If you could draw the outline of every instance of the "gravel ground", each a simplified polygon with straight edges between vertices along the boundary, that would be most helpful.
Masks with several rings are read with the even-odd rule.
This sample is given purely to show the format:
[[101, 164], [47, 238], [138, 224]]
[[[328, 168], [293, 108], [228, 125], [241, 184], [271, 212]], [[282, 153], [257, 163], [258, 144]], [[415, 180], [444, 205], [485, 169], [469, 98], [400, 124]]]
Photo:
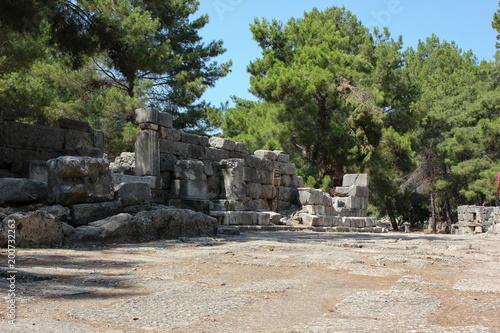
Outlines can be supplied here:
[[7, 279], [7, 251], [2, 248], [0, 255], [0, 332], [333, 332], [500, 332], [500, 235], [442, 235], [390, 233], [386, 234], [318, 233], [302, 232], [249, 232], [238, 235], [213, 238], [197, 238], [139, 244], [71, 249], [17, 249], [16, 254], [16, 325], [8, 324], [9, 286]]

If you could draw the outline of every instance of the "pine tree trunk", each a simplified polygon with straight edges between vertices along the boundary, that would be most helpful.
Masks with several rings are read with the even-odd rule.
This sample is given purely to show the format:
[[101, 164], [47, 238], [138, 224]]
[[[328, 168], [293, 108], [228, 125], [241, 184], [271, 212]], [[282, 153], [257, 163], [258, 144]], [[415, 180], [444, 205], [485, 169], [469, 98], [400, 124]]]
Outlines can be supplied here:
[[431, 209], [432, 213], [429, 228], [432, 232], [432, 233], [436, 233], [436, 215], [434, 198], [434, 194], [435, 193], [431, 192], [430, 197], [431, 205]]
[[399, 229], [397, 221], [395, 218], [394, 213], [393, 214], [392, 209], [387, 209], [386, 212], [389, 218], [391, 224], [393, 228], [393, 231], [398, 231]]

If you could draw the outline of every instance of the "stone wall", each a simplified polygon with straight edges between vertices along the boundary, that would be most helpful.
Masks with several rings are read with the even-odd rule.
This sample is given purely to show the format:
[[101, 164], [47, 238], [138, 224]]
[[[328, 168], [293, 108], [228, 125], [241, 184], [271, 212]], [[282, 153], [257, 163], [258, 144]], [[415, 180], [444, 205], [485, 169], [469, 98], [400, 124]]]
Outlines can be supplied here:
[[244, 211], [270, 210], [278, 190], [272, 187], [273, 177], [273, 170], [279, 170], [281, 174], [280, 186], [280, 207], [285, 210], [294, 204], [298, 204], [297, 188], [303, 186], [302, 178], [296, 175], [294, 164], [289, 162], [289, 156], [280, 151], [256, 151], [254, 155], [249, 155], [247, 149], [243, 143], [216, 137], [207, 137], [185, 133], [172, 128], [172, 117], [168, 114], [159, 112], [151, 108], [136, 110], [136, 119], [142, 130], [137, 133], [136, 148], [135, 172], [138, 177], [158, 177], [157, 186], [153, 189], [159, 202], [174, 205], [180, 200], [211, 200], [215, 210]]
[[500, 234], [500, 207], [494, 207], [472, 206], [465, 205], [463, 206], [459, 206], [457, 210], [458, 216], [458, 223], [453, 226], [452, 233], [457, 233], [461, 234], [466, 233], [479, 233], [488, 232], [498, 234]]
[[[223, 138], [199, 136], [182, 132], [172, 128], [172, 117], [168, 114], [159, 112], [151, 108], [136, 110], [136, 120], [142, 130], [137, 133], [135, 160], [135, 172], [137, 179], [150, 179], [153, 196], [152, 202], [174, 206], [181, 205], [183, 201], [206, 201], [210, 206], [211, 215], [217, 217], [221, 225], [260, 225], [283, 224], [280, 214], [272, 212], [293, 209], [298, 212], [291, 217], [290, 224], [317, 227], [372, 228], [376, 226], [376, 218], [367, 218], [369, 187], [368, 175], [349, 174], [344, 176], [343, 186], [336, 188], [337, 196], [333, 197], [323, 191], [303, 187], [304, 183], [302, 178], [297, 176], [295, 164], [291, 163], [288, 155], [281, 151], [257, 150], [251, 156], [244, 144]], [[124, 177], [129, 177], [129, 182], [133, 177], [125, 175], [113, 175], [116, 182], [123, 181]], [[119, 170], [123, 162], [121, 157], [116, 163], [115, 169]]]
[[15, 112], [8, 110], [0, 109], [0, 177], [23, 178], [47, 182], [46, 161], [61, 156], [79, 156], [102, 157], [104, 150], [104, 133], [91, 128], [87, 122], [65, 119], [58, 120], [58, 127], [21, 123], [15, 121]]

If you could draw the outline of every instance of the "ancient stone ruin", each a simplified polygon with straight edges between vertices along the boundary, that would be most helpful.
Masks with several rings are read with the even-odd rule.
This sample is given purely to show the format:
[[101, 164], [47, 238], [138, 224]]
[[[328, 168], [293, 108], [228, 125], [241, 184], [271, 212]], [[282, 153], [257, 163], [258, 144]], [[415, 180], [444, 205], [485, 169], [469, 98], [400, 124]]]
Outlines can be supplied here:
[[500, 207], [494, 207], [472, 206], [465, 205], [458, 207], [458, 223], [453, 225], [452, 226], [452, 233], [458, 234], [471, 233], [482, 233], [487, 232], [496, 234], [500, 234]]
[[71, 246], [75, 245], [146, 241], [184, 236], [214, 236], [220, 228], [309, 228], [313, 230], [344, 231], [384, 231], [377, 227], [375, 218], [367, 218], [369, 175], [344, 175], [343, 187], [336, 187], [336, 198], [322, 191], [303, 187], [303, 179], [297, 175], [295, 166], [284, 152], [259, 150], [250, 156], [244, 144], [223, 138], [199, 136], [182, 132], [172, 127], [172, 116], [150, 108], [136, 109], [136, 120], [141, 129], [137, 134], [135, 153], [123, 153], [110, 164], [104, 153], [104, 134], [89, 127], [88, 123], [61, 118], [58, 127], [52, 127], [18, 123], [9, 110], [2, 110], [0, 126], [0, 202], [4, 207], [0, 209], [1, 230], [0, 246], [7, 245], [8, 220], [16, 220], [16, 245], [21, 246]]

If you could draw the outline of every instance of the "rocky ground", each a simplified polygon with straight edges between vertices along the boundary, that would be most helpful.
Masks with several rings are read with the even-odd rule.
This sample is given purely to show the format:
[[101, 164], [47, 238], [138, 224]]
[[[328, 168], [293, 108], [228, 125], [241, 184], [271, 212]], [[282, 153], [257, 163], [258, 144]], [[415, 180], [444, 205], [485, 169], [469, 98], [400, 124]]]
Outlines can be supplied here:
[[[18, 249], [16, 253], [16, 325], [7, 324], [8, 284], [5, 278], [0, 281], [0, 332], [301, 332], [500, 332], [500, 235], [442, 235], [391, 233], [379, 234], [291, 232], [247, 232], [240, 235], [211, 238], [196, 238], [140, 244], [70, 249]], [[7, 275], [7, 251], [2, 249], [0, 258], [3, 277]]]

